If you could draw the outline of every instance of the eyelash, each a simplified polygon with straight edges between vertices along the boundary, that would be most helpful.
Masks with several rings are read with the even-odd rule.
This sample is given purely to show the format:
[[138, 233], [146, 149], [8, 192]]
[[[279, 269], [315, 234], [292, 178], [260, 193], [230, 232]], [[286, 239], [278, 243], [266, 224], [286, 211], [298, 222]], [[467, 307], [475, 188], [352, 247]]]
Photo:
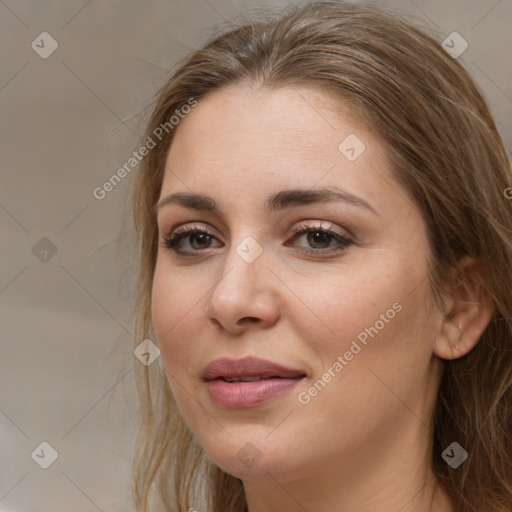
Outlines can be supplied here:
[[[292, 229], [293, 234], [292, 239], [294, 240], [305, 234], [320, 232], [325, 234], [333, 238], [338, 243], [339, 247], [333, 248], [330, 247], [321, 249], [308, 249], [302, 248], [301, 251], [307, 254], [317, 254], [315, 255], [344, 251], [354, 242], [350, 238], [320, 226], [314, 226], [306, 224], [301, 224]], [[177, 255], [186, 256], [190, 256], [201, 252], [201, 250], [185, 251], [180, 251], [176, 248], [183, 239], [194, 234], [199, 235], [203, 234], [213, 238], [215, 238], [214, 234], [204, 227], [199, 228], [193, 225], [188, 225], [177, 228], [173, 233], [163, 237], [163, 243], [165, 247], [174, 251]]]

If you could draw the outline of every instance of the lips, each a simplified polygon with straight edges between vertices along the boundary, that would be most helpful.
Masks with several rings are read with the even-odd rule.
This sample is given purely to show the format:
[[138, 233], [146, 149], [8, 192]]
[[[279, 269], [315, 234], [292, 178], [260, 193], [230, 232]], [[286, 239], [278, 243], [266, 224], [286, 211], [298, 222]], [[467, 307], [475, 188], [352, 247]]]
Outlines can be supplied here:
[[259, 406], [287, 393], [297, 386], [306, 375], [304, 371], [285, 367], [270, 361], [249, 356], [238, 360], [226, 358], [217, 359], [206, 366], [203, 376], [209, 396], [218, 406], [228, 409], [245, 409]]
[[307, 375], [304, 371], [285, 367], [276, 363], [266, 360], [249, 356], [238, 360], [227, 358], [222, 358], [215, 360], [206, 366], [203, 375], [204, 380], [209, 381], [217, 379], [221, 379], [227, 382], [251, 382], [261, 380], [266, 380], [275, 378], [288, 379], [298, 379]]

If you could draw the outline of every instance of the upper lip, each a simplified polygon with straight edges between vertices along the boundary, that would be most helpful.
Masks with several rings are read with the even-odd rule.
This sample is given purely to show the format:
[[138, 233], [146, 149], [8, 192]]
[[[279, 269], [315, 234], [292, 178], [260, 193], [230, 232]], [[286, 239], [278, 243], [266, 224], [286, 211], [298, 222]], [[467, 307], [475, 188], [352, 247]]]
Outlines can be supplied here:
[[255, 377], [259, 376], [268, 377], [293, 378], [303, 377], [307, 374], [304, 371], [285, 367], [271, 361], [248, 356], [241, 359], [221, 358], [215, 360], [209, 363], [204, 369], [203, 376], [204, 380], [211, 380], [219, 378], [228, 378]]

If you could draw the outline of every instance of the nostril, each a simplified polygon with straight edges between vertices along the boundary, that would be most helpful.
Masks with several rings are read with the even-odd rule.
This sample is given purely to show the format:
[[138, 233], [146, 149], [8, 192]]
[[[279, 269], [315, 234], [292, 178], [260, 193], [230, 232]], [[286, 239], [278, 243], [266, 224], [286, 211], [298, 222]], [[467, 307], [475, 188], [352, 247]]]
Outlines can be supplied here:
[[244, 323], [248, 322], [252, 323], [260, 321], [260, 319], [256, 317], [243, 317], [237, 321], [237, 325], [241, 325]]

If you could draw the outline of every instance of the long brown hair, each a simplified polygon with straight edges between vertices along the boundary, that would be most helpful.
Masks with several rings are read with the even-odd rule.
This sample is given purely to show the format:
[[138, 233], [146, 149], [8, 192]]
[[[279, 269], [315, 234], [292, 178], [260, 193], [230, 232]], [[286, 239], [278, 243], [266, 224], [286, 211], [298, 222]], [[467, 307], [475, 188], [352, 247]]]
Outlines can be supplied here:
[[[512, 204], [505, 192], [512, 184], [510, 165], [501, 139], [483, 96], [465, 69], [431, 37], [413, 25], [378, 8], [332, 2], [318, 2], [287, 8], [277, 17], [260, 18], [215, 36], [200, 49], [185, 57], [157, 95], [144, 138], [160, 139], [142, 162], [133, 187], [134, 217], [140, 252], [138, 288], [136, 344], [147, 338], [155, 339], [151, 323], [151, 291], [157, 251], [157, 225], [154, 207], [160, 195], [166, 157], [177, 126], [169, 126], [169, 119], [210, 92], [245, 80], [270, 89], [286, 86], [303, 85], [320, 88], [355, 107], [387, 144], [387, 153], [397, 180], [405, 187], [422, 212], [429, 234], [433, 292], [443, 290], [448, 274], [466, 254], [480, 261], [485, 290], [494, 303], [494, 316], [475, 348], [462, 358], [444, 362], [443, 375], [432, 416], [433, 448], [430, 461], [438, 478], [453, 501], [456, 511], [508, 512], [512, 511], [512, 244]], [[141, 409], [141, 421], [133, 469], [133, 494], [138, 512], [148, 512], [153, 487], [167, 510], [175, 512], [195, 508], [217, 512], [239, 512], [248, 509], [241, 481], [223, 471], [209, 460], [181, 417], [161, 365], [145, 366], [136, 362]], [[455, 471], [441, 458], [442, 451], [455, 441], [468, 451], [468, 459]], [[207, 504], [197, 503], [201, 491], [207, 498]], [[167, 122], [167, 129], [158, 131]]]

